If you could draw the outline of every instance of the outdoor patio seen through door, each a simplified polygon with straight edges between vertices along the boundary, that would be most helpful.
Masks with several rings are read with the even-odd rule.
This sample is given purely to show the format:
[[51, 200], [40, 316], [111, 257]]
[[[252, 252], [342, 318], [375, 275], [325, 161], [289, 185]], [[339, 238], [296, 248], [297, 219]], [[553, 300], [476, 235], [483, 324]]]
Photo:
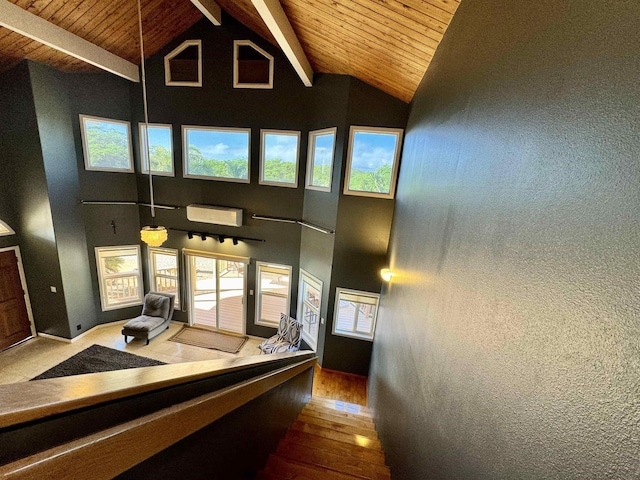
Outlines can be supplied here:
[[189, 278], [189, 319], [191, 325], [196, 325], [212, 327], [222, 330], [244, 334], [245, 330], [245, 304], [246, 288], [245, 263], [194, 255], [186, 255]]

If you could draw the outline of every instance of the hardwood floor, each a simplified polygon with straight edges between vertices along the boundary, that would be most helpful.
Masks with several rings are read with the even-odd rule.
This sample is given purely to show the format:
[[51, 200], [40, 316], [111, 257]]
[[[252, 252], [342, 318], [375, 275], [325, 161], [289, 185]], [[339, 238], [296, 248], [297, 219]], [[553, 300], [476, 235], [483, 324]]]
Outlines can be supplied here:
[[326, 369], [316, 366], [314, 373], [313, 397], [319, 397], [346, 402], [357, 405], [367, 406], [367, 377], [360, 376]]

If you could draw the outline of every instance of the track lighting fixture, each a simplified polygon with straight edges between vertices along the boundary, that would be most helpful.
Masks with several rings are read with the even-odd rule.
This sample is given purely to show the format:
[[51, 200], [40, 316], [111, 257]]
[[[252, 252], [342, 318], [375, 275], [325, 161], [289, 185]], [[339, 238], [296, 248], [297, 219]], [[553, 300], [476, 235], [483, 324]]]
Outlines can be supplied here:
[[193, 239], [194, 234], [192, 234], [194, 233], [190, 231], [188, 232], [187, 233], [188, 239]]
[[238, 238], [234, 237], [232, 239], [233, 245], [238, 245]]
[[225, 237], [221, 235], [219, 235], [218, 238], [220, 244], [224, 243], [225, 239]]
[[201, 233], [200, 236], [202, 241], [205, 241], [207, 237], [205, 233]]

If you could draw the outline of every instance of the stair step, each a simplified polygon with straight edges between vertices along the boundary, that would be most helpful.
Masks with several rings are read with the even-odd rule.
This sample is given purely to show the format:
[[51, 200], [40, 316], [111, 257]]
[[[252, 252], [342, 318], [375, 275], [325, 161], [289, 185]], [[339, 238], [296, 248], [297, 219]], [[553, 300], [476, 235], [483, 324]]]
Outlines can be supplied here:
[[377, 465], [385, 465], [385, 458], [383, 452], [335, 440], [329, 439], [301, 431], [289, 429], [283, 440], [305, 446], [309, 448], [316, 448], [328, 451], [351, 455]]
[[319, 397], [312, 397], [309, 404], [322, 406], [334, 409], [340, 411], [344, 411], [348, 413], [371, 415], [372, 411], [368, 407], [338, 400], [331, 399]]
[[369, 426], [363, 427], [350, 425], [339, 420], [335, 421], [328, 419], [307, 415], [302, 413], [298, 416], [297, 420], [305, 423], [317, 425], [344, 433], [353, 434], [364, 436], [377, 440], [377, 435], [373, 426]]
[[313, 448], [287, 440], [282, 440], [278, 446], [276, 454], [284, 458], [301, 461], [319, 467], [327, 468], [336, 471], [345, 473], [367, 479], [385, 480], [390, 478], [390, 472], [388, 467], [384, 465], [375, 464], [361, 458], [356, 457], [343, 452], [330, 451], [319, 448]]
[[334, 408], [323, 406], [321, 405], [308, 403], [304, 408], [318, 412], [325, 413], [346, 418], [350, 418], [361, 421], [366, 422], [373, 423], [372, 417], [370, 414], [360, 413], [350, 413], [343, 410], [338, 410]]
[[316, 409], [305, 406], [301, 413], [305, 415], [321, 418], [332, 421], [341, 422], [345, 424], [363, 428], [369, 428], [376, 429], [372, 419], [362, 416], [358, 416], [355, 418], [349, 414], [342, 414], [341, 411]]
[[381, 450], [381, 446], [379, 440], [358, 434], [346, 433], [321, 426], [302, 422], [295, 420], [290, 429], [301, 431], [325, 438], [342, 442], [361, 447], [378, 450]]
[[358, 477], [328, 469], [319, 467], [293, 460], [288, 459], [272, 454], [269, 458], [266, 466], [264, 470], [265, 473], [273, 474], [283, 479], [290, 480], [359, 480]]

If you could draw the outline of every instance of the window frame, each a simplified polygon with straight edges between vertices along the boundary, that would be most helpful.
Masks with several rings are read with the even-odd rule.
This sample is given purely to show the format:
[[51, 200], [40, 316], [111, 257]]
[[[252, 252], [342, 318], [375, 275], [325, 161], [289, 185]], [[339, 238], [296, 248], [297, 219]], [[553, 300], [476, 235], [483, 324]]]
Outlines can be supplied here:
[[[99, 286], [100, 300], [102, 311], [108, 311], [135, 306], [142, 305], [144, 301], [144, 294], [142, 273], [141, 252], [140, 245], [123, 245], [121, 246], [103, 246], [95, 247], [96, 265]], [[113, 305], [108, 303], [106, 280], [102, 270], [101, 261], [102, 256], [100, 252], [107, 251], [129, 251], [134, 249], [137, 256], [138, 268], [136, 277], [138, 283], [137, 287], [138, 295], [136, 298], [124, 303], [120, 303]], [[108, 278], [125, 277], [133, 277], [133, 275], [116, 274]]]
[[[244, 89], [273, 89], [274, 79], [274, 57], [256, 44], [249, 40], [235, 40], [234, 45], [233, 81], [233, 88]], [[239, 71], [238, 62], [239, 46], [249, 46], [265, 57], [269, 62], [269, 79], [268, 83], [244, 83], [239, 81]]]
[[[349, 135], [349, 141], [346, 167], [343, 194], [348, 195], [388, 199], [393, 199], [395, 194], [399, 165], [404, 129], [399, 128], [383, 127], [355, 126], [351, 125]], [[356, 133], [365, 133], [393, 135], [397, 138], [392, 170], [389, 193], [382, 193], [352, 190], [348, 189], [351, 176], [351, 170], [354, 141]]]
[[[360, 291], [346, 288], [337, 287], [336, 292], [333, 323], [332, 330], [333, 335], [346, 337], [360, 340], [373, 341], [375, 334], [376, 323], [380, 304], [380, 294], [371, 292]], [[344, 293], [350, 295], [355, 295], [363, 297], [367, 297], [375, 299], [375, 310], [373, 316], [370, 335], [359, 332], [356, 330], [357, 326], [358, 309], [355, 310], [356, 314], [354, 317], [353, 327], [352, 331], [337, 330], [339, 310], [340, 296]]]
[[0, 219], [0, 236], [6, 236], [13, 235], [16, 233], [15, 232], [7, 223]]
[[[299, 163], [300, 159], [300, 146], [301, 132], [293, 130], [261, 129], [260, 132], [260, 153], [259, 176], [259, 184], [262, 185], [283, 187], [290, 188], [298, 188]], [[279, 135], [296, 137], [297, 141], [295, 171], [295, 182], [293, 183], [277, 182], [265, 180], [263, 178], [265, 167], [264, 163], [265, 161], [265, 137], [268, 135]]]
[[[308, 272], [301, 268], [300, 270], [298, 286], [298, 295], [297, 316], [298, 320], [303, 326], [301, 336], [315, 352], [317, 349], [317, 342], [320, 329], [320, 325], [322, 321], [321, 313], [322, 307], [323, 290], [324, 282]], [[302, 312], [304, 303], [310, 305], [312, 310], [316, 310], [315, 306], [303, 301], [304, 289], [304, 284], [305, 278], [312, 280], [308, 284], [318, 291], [320, 295], [319, 301], [319, 305], [317, 309], [317, 333], [315, 339], [311, 339], [309, 329], [304, 328], [305, 322]]]
[[[183, 159], [183, 178], [217, 181], [221, 181], [237, 183], [244, 183], [249, 184], [251, 177], [251, 128], [223, 127], [202, 126], [194, 125], [182, 125]], [[198, 175], [188, 174], [188, 168], [189, 164], [187, 134], [187, 130], [198, 130], [220, 132], [247, 133], [247, 152], [248, 156], [247, 161], [247, 179]]]
[[[174, 151], [173, 144], [173, 131], [172, 124], [148, 123], [146, 127], [157, 128], [168, 128], [171, 141], [170, 143], [171, 165], [171, 172], [155, 171], [152, 172], [153, 176], [160, 176], [175, 177]], [[148, 135], [144, 128], [145, 124], [144, 122], [139, 122], [139, 138], [141, 170], [142, 174], [148, 174], [150, 166], [149, 158], [147, 156], [147, 151], [144, 144], [144, 138]]]
[[[87, 171], [115, 172], [122, 173], [135, 173], [133, 154], [130, 122], [126, 121], [106, 118], [82, 114], [80, 114], [79, 117], [80, 127], [85, 169]], [[94, 167], [90, 166], [90, 160], [87, 133], [86, 131], [86, 121], [95, 121], [114, 124], [122, 126], [122, 125], [126, 126], [127, 132], [128, 149], [129, 159], [128, 168]]]
[[[308, 141], [307, 166], [305, 188], [307, 189], [325, 192], [331, 192], [332, 186], [333, 169], [334, 165], [335, 157], [337, 133], [337, 126], [323, 129], [311, 131], [309, 132]], [[329, 186], [327, 187], [313, 185], [313, 171], [315, 156], [315, 138], [319, 136], [327, 135], [329, 134], [333, 134], [333, 148], [331, 156], [329, 175]]]
[[[190, 40], [186, 40], [164, 57], [165, 79], [165, 86], [177, 86], [198, 87], [202, 87], [202, 40], [198, 39], [194, 39]], [[172, 81], [171, 78], [170, 61], [190, 46], [196, 46], [198, 53], [198, 81]]]
[[[148, 247], [147, 254], [149, 276], [150, 290], [153, 291], [157, 291], [156, 277], [157, 277], [155, 266], [155, 262], [153, 254], [156, 253], [167, 255], [174, 255], [176, 258], [176, 273], [175, 278], [176, 286], [175, 307], [180, 308], [180, 271], [179, 250], [177, 249], [158, 247]], [[173, 278], [173, 276], [167, 275], [159, 275], [165, 278]]]
[[270, 295], [279, 297], [283, 297], [284, 295], [271, 292], [262, 292], [262, 284], [260, 276], [263, 270], [268, 268], [284, 270], [288, 270], [289, 280], [289, 285], [286, 297], [287, 303], [285, 312], [281, 312], [290, 315], [292, 284], [292, 278], [293, 266], [277, 264], [266, 262], [257, 261], [256, 263], [255, 314], [254, 323], [258, 325], [276, 328], [279, 326], [279, 319], [274, 322], [270, 322], [266, 320], [262, 319], [261, 311], [262, 309], [262, 294]]

